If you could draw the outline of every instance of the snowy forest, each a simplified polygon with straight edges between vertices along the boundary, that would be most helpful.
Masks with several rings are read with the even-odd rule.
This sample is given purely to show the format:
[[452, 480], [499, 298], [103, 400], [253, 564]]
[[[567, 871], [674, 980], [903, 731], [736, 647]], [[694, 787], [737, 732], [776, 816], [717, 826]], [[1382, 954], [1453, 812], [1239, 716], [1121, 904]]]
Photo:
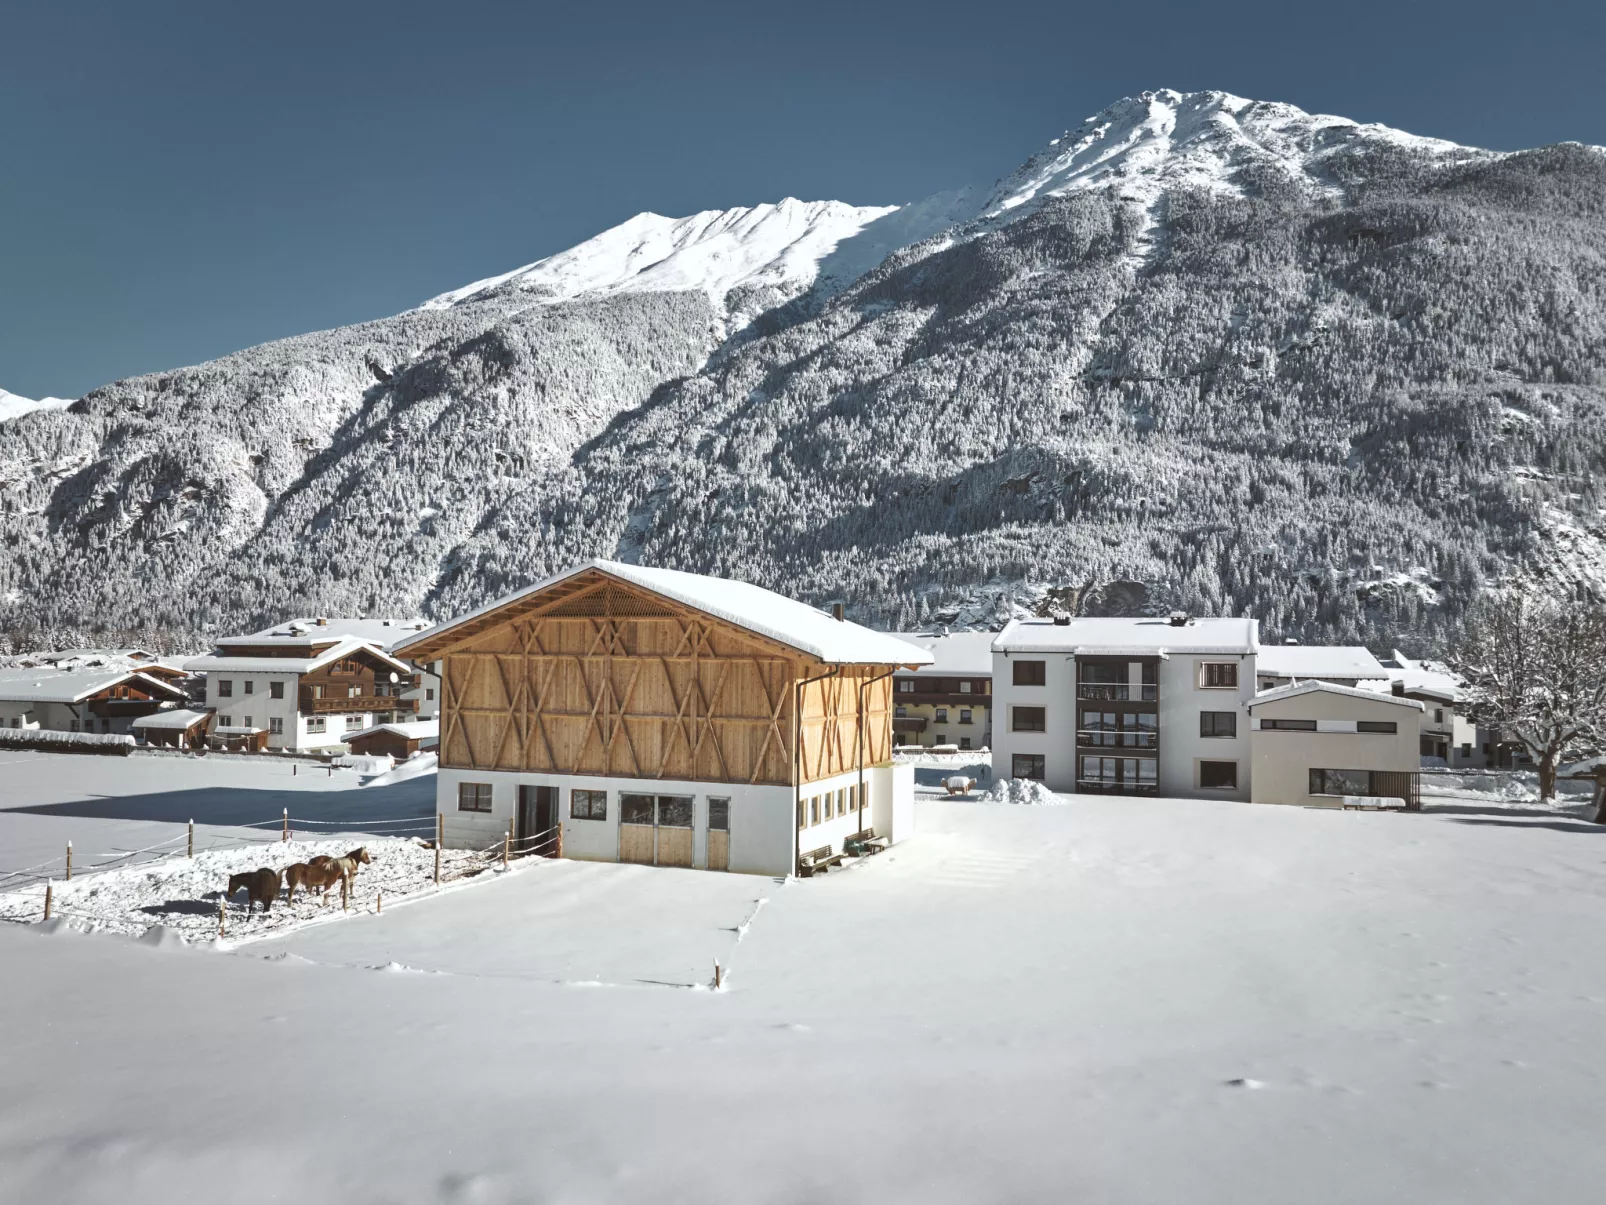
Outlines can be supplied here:
[[[1258, 615], [1264, 640], [1327, 640], [1430, 654], [1444, 647], [1482, 586], [1513, 578], [1563, 589], [1606, 581], [1606, 500], [1599, 485], [1606, 436], [1606, 154], [1574, 145], [1462, 160], [1360, 141], [1326, 161], [1341, 194], [1316, 196], [1274, 172], [1248, 173], [1237, 194], [1173, 187], [1152, 203], [1099, 187], [1047, 201], [1017, 221], [972, 226], [903, 248], [840, 294], [727, 298], [723, 309], [698, 292], [630, 294], [541, 305], [513, 292], [262, 346], [204, 365], [112, 383], [60, 412], [34, 412], [0, 427], [0, 524], [9, 554], [0, 575], [0, 628], [13, 647], [115, 642], [186, 648], [296, 614], [449, 615], [593, 555], [741, 577], [815, 603], [844, 600], [853, 619], [899, 630], [938, 622], [990, 628], [1022, 610]], [[732, 331], [726, 316], [759, 308], [759, 319]]]

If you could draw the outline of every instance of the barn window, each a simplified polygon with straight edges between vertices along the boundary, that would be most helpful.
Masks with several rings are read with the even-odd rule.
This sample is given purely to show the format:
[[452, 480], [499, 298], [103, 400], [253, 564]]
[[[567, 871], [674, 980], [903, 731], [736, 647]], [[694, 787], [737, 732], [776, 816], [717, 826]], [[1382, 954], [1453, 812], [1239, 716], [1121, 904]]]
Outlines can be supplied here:
[[713, 831], [729, 831], [730, 825], [730, 799], [723, 797], [708, 797], [708, 830]]
[[492, 784], [482, 783], [460, 782], [458, 786], [458, 806], [460, 811], [487, 812], [492, 811]]
[[654, 824], [654, 797], [650, 795], [632, 794], [620, 794], [621, 810], [621, 823], [629, 825], [641, 825], [650, 826]]
[[607, 820], [607, 791], [573, 789], [571, 793], [571, 818], [603, 821]]

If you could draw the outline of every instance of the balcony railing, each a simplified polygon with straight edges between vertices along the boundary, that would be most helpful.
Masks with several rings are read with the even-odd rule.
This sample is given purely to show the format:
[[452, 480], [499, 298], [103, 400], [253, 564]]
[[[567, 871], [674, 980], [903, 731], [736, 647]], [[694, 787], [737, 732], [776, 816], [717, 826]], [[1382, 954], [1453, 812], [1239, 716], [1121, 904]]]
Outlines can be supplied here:
[[1135, 687], [1125, 684], [1084, 683], [1078, 683], [1078, 697], [1083, 700], [1098, 701], [1132, 701], [1155, 702], [1158, 697], [1158, 688], [1156, 684], [1145, 684]]
[[397, 711], [416, 712], [418, 707], [417, 699], [406, 699], [390, 695], [361, 695], [353, 697], [315, 697], [310, 689], [304, 688], [299, 693], [298, 707], [303, 714], [324, 714]]
[[1077, 735], [1077, 744], [1084, 747], [1093, 747], [1158, 748], [1158, 732], [1151, 730], [1104, 730], [1078, 730]]
[[1077, 793], [1101, 793], [1131, 795], [1154, 795], [1158, 793], [1158, 786], [1156, 782], [1125, 781], [1105, 778], [1077, 778]]

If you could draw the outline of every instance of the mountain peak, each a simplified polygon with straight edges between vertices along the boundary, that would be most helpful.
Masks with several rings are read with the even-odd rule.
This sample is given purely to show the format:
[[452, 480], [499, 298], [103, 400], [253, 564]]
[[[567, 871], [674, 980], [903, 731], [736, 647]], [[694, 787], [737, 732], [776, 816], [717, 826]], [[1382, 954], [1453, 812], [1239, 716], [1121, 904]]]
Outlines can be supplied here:
[[1335, 152], [1359, 143], [1388, 144], [1432, 156], [1489, 154], [1455, 144], [1336, 116], [1311, 114], [1291, 104], [1250, 100], [1222, 91], [1182, 92], [1164, 88], [1121, 99], [1054, 140], [1018, 170], [1000, 182], [982, 209], [983, 218], [1009, 218], [1047, 198], [1098, 187], [1115, 187], [1134, 200], [1150, 204], [1166, 188], [1187, 187], [1237, 194], [1244, 193], [1247, 168], [1270, 169], [1315, 195], [1341, 192], [1325, 163]]

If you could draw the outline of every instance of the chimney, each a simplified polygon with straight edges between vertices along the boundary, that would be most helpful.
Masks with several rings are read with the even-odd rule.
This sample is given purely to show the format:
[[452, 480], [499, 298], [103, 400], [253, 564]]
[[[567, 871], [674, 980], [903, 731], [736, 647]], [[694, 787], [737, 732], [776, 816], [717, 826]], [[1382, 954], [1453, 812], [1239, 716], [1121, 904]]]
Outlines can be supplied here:
[[1185, 612], [1179, 611], [1174, 611], [1169, 614], [1168, 621], [1170, 626], [1177, 627], [1187, 626], [1190, 622], [1190, 618]]
[[1391, 693], [1395, 696], [1403, 697], [1405, 693], [1405, 685], [1403, 681], [1396, 679], [1391, 684]]
[[839, 601], [831, 603], [831, 613], [833, 618], [840, 622], [845, 622], [845, 604]]
[[316, 620], [316, 624], [321, 627], [328, 626], [329, 621], [327, 617], [318, 617]]
[[1053, 622], [1055, 626], [1069, 626], [1071, 622], [1071, 618], [1067, 613], [1056, 613], [1053, 617]]

